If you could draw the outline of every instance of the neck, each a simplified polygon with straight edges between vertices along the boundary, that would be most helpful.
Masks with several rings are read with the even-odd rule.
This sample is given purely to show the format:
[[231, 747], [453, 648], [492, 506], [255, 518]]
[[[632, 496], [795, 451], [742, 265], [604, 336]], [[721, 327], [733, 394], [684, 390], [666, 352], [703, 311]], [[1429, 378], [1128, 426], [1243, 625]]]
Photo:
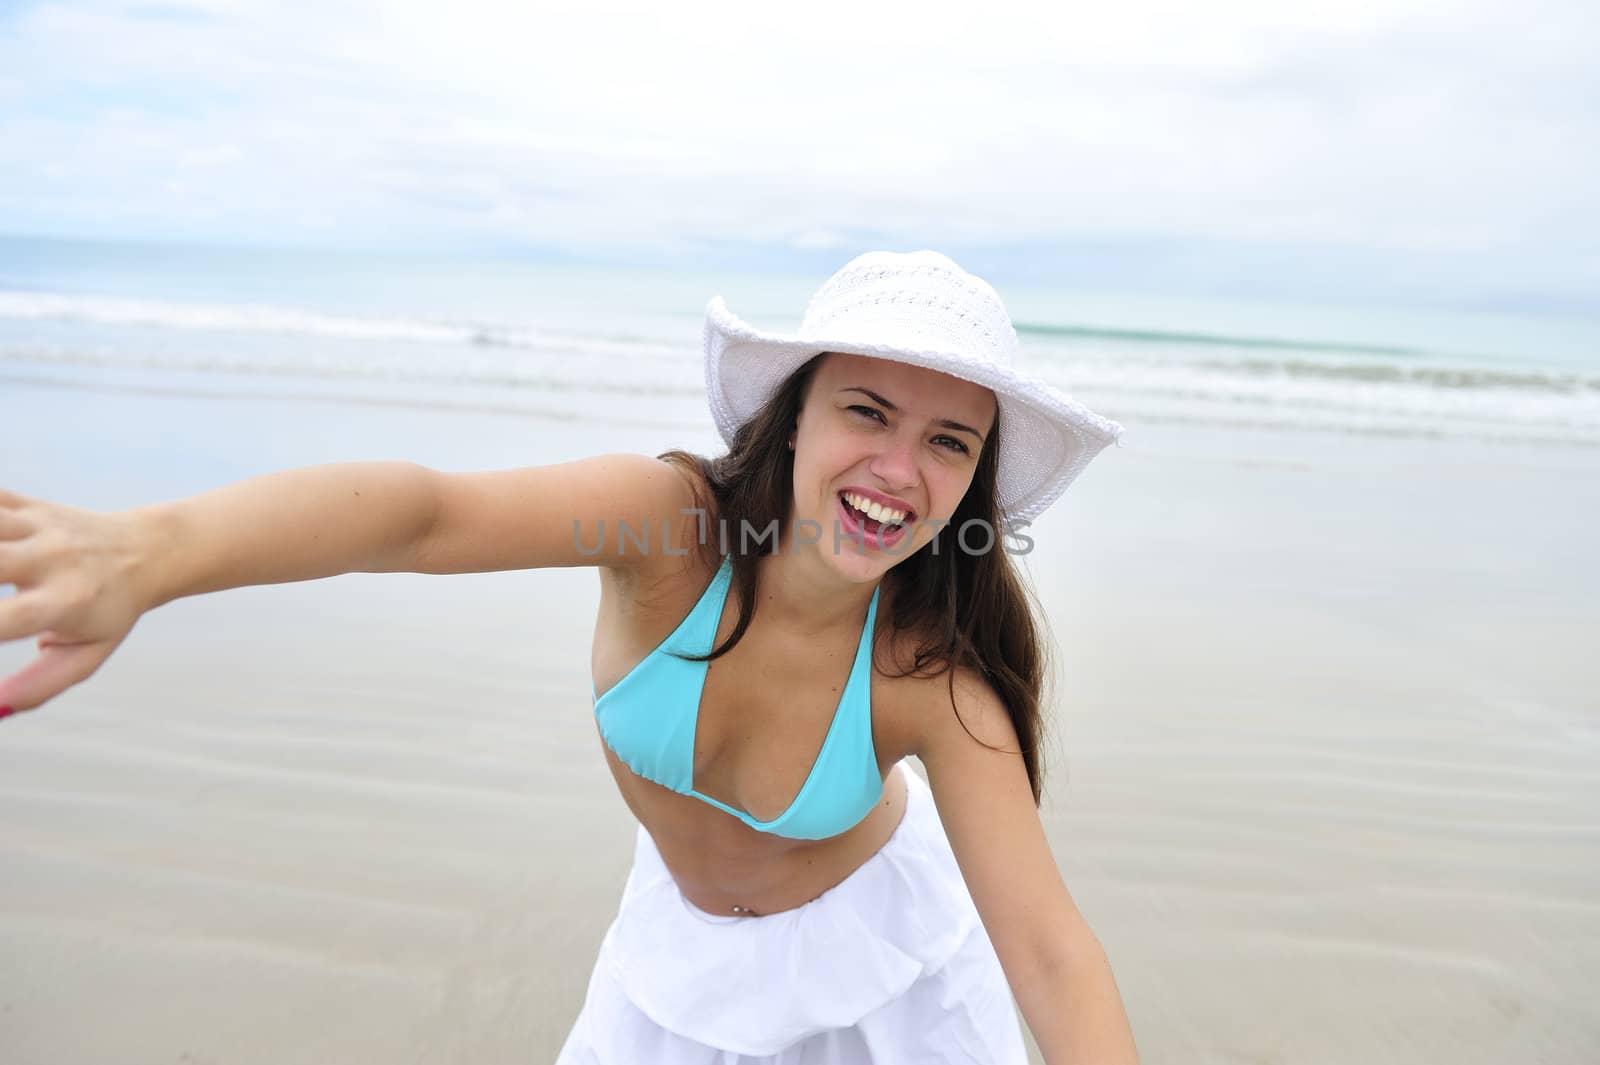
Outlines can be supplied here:
[[837, 564], [844, 556], [837, 559], [830, 555], [831, 545], [825, 536], [822, 543], [791, 548], [789, 543], [780, 539], [778, 551], [761, 559], [761, 581], [759, 590], [758, 615], [765, 614], [772, 620], [803, 635], [827, 633], [842, 626], [858, 627], [881, 580], [853, 581]]

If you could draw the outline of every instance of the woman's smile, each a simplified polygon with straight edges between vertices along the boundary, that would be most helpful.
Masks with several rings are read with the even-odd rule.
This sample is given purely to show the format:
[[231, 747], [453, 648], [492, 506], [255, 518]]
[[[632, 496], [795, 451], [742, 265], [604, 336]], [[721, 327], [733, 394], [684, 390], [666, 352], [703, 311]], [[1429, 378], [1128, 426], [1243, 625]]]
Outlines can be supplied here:
[[903, 517], [898, 521], [874, 518], [859, 510], [846, 500], [844, 492], [837, 497], [837, 510], [839, 517], [839, 524], [844, 536], [854, 539], [859, 537], [867, 548], [881, 550], [898, 546], [908, 536], [909, 524]]

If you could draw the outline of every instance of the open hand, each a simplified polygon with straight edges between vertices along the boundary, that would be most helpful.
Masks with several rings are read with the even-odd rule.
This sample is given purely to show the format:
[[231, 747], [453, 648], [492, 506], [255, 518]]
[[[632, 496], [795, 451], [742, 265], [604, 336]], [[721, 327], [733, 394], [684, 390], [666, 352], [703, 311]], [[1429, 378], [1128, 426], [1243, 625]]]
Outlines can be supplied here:
[[150, 604], [140, 581], [144, 559], [140, 527], [129, 513], [102, 513], [29, 497], [0, 488], [0, 584], [13, 585], [17, 594], [0, 599], [0, 642], [38, 635], [39, 656], [21, 670], [0, 680], [0, 707], [13, 712], [34, 709], [94, 673], [124, 639]]

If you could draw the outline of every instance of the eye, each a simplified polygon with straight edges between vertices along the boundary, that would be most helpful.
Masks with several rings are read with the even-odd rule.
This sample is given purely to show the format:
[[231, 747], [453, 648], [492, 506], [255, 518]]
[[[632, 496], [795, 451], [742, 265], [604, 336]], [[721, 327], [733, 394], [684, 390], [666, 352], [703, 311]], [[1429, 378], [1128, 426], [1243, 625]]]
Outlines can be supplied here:
[[[970, 455], [970, 448], [963, 441], [948, 435], [941, 435], [934, 438], [935, 442], [942, 441], [938, 446], [955, 454]], [[862, 405], [852, 405], [845, 409], [873, 420], [881, 424], [886, 424], [886, 419], [882, 412], [873, 407]]]

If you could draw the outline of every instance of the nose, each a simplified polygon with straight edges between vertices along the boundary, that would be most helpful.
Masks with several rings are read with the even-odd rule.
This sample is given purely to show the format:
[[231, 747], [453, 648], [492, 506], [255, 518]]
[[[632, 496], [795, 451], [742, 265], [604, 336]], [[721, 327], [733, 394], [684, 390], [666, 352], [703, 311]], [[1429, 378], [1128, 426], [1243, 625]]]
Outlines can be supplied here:
[[900, 491], [912, 485], [916, 478], [916, 453], [917, 441], [912, 434], [901, 432], [881, 434], [882, 445], [869, 463], [869, 471], [879, 478], [889, 491]]

